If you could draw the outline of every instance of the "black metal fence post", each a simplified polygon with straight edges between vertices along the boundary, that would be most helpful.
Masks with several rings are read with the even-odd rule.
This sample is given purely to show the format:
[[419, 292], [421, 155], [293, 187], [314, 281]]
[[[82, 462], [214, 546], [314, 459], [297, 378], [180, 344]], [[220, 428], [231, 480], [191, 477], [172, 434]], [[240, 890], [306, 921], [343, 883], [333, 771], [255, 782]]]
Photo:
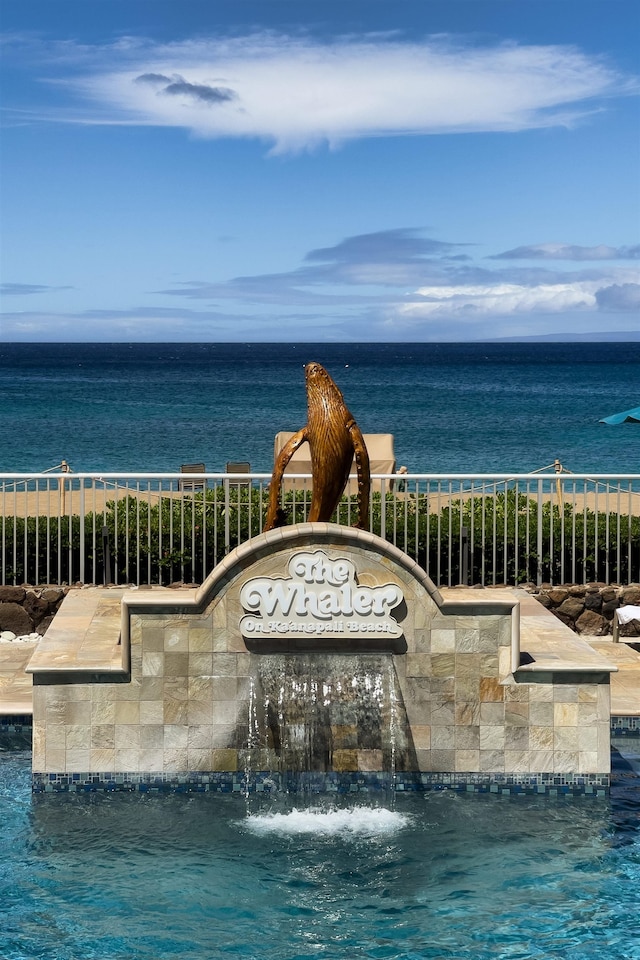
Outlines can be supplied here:
[[102, 529], [103, 566], [103, 585], [106, 586], [112, 582], [111, 571], [111, 560], [108, 528], [105, 524]]
[[461, 572], [461, 576], [460, 581], [462, 585], [469, 585], [469, 529], [465, 526], [461, 526], [461, 562], [460, 566]]

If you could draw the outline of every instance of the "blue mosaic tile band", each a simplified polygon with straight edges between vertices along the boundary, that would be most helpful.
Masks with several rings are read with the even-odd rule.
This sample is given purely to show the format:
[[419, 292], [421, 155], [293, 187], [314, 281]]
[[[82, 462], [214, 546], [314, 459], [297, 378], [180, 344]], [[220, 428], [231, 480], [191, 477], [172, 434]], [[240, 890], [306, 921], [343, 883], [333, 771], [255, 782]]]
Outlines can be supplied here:
[[32, 716], [26, 715], [8, 715], [0, 716], [0, 750], [6, 751], [25, 750], [31, 750], [32, 744]]
[[12, 715], [4, 715], [0, 716], [0, 733], [28, 733], [30, 737], [32, 733], [32, 716], [28, 714], [14, 714]]
[[610, 730], [612, 736], [623, 736], [640, 737], [640, 717], [634, 716], [617, 716], [611, 718], [611, 723]]
[[393, 776], [382, 773], [275, 774], [270, 772], [252, 774], [249, 779], [244, 773], [188, 773], [175, 775], [159, 773], [134, 774], [104, 772], [96, 773], [32, 774], [33, 793], [88, 793], [102, 791], [151, 793], [201, 793], [210, 792], [243, 796], [284, 791], [288, 793], [349, 795], [393, 791], [397, 793], [439, 791], [516, 796], [605, 796], [610, 786], [610, 776], [605, 774], [582, 775], [562, 774], [473, 774], [403, 773]]

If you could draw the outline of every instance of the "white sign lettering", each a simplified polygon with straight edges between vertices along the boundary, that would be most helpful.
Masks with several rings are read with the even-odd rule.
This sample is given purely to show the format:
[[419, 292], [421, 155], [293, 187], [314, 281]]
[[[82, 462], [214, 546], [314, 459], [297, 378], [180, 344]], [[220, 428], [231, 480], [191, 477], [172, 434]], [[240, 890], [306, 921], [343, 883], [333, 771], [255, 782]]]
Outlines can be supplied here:
[[395, 583], [370, 587], [358, 584], [355, 565], [346, 558], [331, 559], [322, 551], [298, 553], [291, 557], [288, 566], [289, 578], [256, 577], [246, 582], [240, 590], [240, 602], [246, 614], [240, 621], [240, 630], [244, 638], [293, 636], [327, 636], [347, 638], [357, 635], [374, 634], [397, 638], [402, 637], [402, 630], [390, 612], [404, 600], [401, 589]]

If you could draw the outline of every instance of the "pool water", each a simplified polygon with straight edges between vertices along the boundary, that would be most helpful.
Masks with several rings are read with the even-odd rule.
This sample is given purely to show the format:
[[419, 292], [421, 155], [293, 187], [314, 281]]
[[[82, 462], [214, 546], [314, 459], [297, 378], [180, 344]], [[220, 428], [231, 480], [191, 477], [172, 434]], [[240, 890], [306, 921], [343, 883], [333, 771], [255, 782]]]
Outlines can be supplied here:
[[537, 958], [640, 958], [640, 740], [616, 741], [614, 783], [609, 797], [560, 799], [463, 795], [445, 792], [398, 796], [392, 809], [373, 805], [303, 808], [298, 799], [249, 800], [221, 795], [31, 795], [29, 753], [0, 753], [0, 956], [5, 960], [114, 960], [138, 958], [252, 958], [267, 960], [374, 958], [378, 960]]

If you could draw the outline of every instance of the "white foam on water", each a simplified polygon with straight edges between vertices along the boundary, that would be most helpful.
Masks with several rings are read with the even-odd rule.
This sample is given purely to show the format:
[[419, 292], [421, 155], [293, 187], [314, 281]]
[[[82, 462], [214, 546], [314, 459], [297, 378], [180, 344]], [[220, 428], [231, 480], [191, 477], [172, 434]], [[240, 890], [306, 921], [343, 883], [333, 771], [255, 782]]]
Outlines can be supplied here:
[[274, 813], [263, 815], [250, 815], [245, 823], [249, 829], [256, 834], [268, 834], [295, 835], [312, 834], [326, 836], [336, 835], [369, 836], [389, 835], [397, 832], [409, 824], [411, 818], [407, 815], [383, 808], [355, 807], [347, 809], [336, 809], [327, 811], [313, 808], [301, 810], [294, 809], [288, 813]]

